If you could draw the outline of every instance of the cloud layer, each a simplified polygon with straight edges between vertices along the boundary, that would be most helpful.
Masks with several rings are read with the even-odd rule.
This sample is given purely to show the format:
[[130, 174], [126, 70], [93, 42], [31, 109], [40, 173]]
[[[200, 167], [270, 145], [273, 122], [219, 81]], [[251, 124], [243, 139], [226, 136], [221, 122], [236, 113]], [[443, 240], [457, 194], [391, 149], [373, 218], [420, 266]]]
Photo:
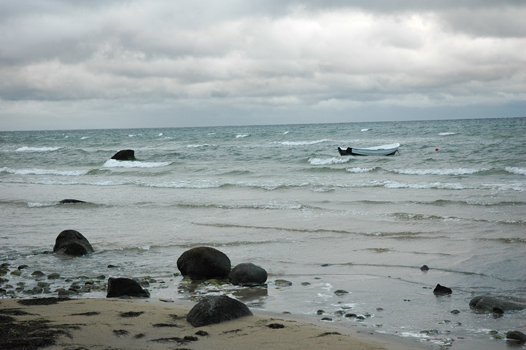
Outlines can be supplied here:
[[438, 108], [523, 105], [526, 100], [526, 6], [516, 1], [463, 1], [420, 2], [388, 1], [363, 2], [333, 1], [239, 1], [207, 2], [113, 0], [89, 2], [37, 0], [31, 1], [0, 1], [0, 128], [117, 127], [127, 122], [129, 126], [172, 126], [342, 121], [364, 120], [366, 108]]

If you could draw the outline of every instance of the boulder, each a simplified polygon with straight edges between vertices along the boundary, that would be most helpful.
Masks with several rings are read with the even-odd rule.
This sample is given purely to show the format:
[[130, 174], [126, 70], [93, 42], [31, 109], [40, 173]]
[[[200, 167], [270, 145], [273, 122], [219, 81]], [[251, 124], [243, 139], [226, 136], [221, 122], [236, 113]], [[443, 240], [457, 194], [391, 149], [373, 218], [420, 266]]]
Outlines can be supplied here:
[[253, 315], [247, 306], [243, 303], [235, 299], [230, 298], [224, 295], [219, 296], [208, 296], [204, 298], [189, 311], [186, 320], [195, 327], [199, 327], [219, 323], [225, 321], [236, 319], [241, 317]]
[[94, 252], [93, 248], [89, 242], [82, 234], [77, 231], [73, 230], [64, 230], [57, 236], [55, 244], [53, 250], [54, 253], [59, 253], [74, 256], [81, 256], [90, 253]]
[[437, 284], [437, 285], [433, 291], [434, 294], [438, 296], [443, 295], [448, 295], [452, 294], [452, 289], [444, 286], [442, 286], [439, 284]]
[[229, 276], [231, 269], [231, 263], [229, 258], [223, 253], [215, 248], [207, 247], [196, 247], [185, 252], [177, 259], [177, 266], [183, 276], [193, 279], [219, 279], [226, 278]]
[[249, 286], [260, 285], [266, 282], [268, 275], [266, 270], [254, 264], [250, 263], [241, 263], [234, 267], [234, 269], [230, 272], [229, 277], [231, 283], [235, 285]]
[[506, 334], [506, 339], [509, 340], [515, 341], [521, 344], [526, 342], [526, 334], [523, 333], [519, 331], [511, 331]]
[[477, 296], [470, 301], [469, 306], [472, 308], [480, 311], [501, 313], [508, 311], [515, 311], [522, 310], [526, 308], [526, 306], [512, 302], [488, 296]]
[[126, 160], [124, 161], [131, 160], [136, 160], [135, 156], [134, 155], [134, 150], [133, 150], [127, 149], [129, 150], [121, 150], [119, 151], [111, 157], [111, 159], [120, 160]]
[[86, 203], [85, 201], [73, 199], [64, 199], [59, 202], [61, 204], [77, 204]]
[[143, 297], [148, 298], [150, 297], [150, 293], [142, 288], [139, 283], [134, 280], [127, 278], [109, 278], [108, 283], [107, 298], [116, 297], [126, 296], [135, 297]]

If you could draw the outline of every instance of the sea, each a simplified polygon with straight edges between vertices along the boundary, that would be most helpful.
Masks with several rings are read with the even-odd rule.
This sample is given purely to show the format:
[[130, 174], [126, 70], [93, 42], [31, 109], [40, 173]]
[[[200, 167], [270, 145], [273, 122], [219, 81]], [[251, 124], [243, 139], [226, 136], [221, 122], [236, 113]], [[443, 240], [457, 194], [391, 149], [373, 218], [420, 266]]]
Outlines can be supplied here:
[[[526, 333], [526, 311], [507, 312], [503, 315], [476, 312], [468, 306], [474, 296], [487, 295], [526, 304], [526, 118], [456, 120], [289, 125], [0, 132], [0, 263], [9, 268], [1, 280], [0, 298], [52, 297], [59, 288], [77, 288], [79, 298], [105, 298], [104, 284], [109, 277], [137, 278], [149, 290], [152, 299], [168, 302], [194, 302], [204, 295], [224, 294], [246, 303], [254, 312], [297, 315], [314, 322], [401, 338], [430, 349], [508, 349], [505, 333], [514, 329]], [[181, 276], [176, 261], [184, 251], [201, 246], [213, 247], [228, 255], [233, 266], [250, 261], [268, 271], [267, 284], [259, 287], [237, 287], [223, 281], [190, 281]], [[67, 257], [51, 254], [58, 233], [67, 229], [79, 230], [90, 242], [96, 252], [82, 257]], [[376, 146], [400, 142], [399, 153], [393, 156], [340, 156], [337, 148]], [[121, 161], [110, 159], [118, 150], [134, 149], [136, 161]], [[437, 284], [453, 289], [451, 295], [435, 296], [433, 291]], [[76, 199], [87, 203], [61, 204], [62, 199]], [[33, 271], [42, 271], [44, 276], [34, 276]], [[57, 272], [60, 278], [46, 277]]]

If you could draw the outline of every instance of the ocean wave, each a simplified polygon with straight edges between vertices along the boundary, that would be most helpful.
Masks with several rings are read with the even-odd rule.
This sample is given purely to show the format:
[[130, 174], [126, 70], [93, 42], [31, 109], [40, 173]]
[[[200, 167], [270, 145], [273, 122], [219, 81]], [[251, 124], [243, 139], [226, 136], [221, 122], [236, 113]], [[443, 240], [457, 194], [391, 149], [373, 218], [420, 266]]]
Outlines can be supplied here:
[[16, 149], [16, 152], [50, 152], [58, 150], [62, 148], [63, 147], [29, 147], [26, 146]]
[[299, 146], [316, 144], [331, 141], [327, 139], [320, 139], [322, 140], [308, 141], [291, 141], [277, 142], [280, 144], [287, 146]]
[[319, 158], [311, 158], [308, 160], [311, 165], [325, 165], [338, 164], [345, 163], [350, 161], [350, 158], [341, 158], [333, 157], [331, 158], [327, 158], [323, 159]]
[[376, 169], [377, 168], [364, 168], [355, 167], [351, 168], [347, 168], [346, 170], [347, 172], [356, 173], [363, 173], [370, 172]]
[[370, 128], [365, 128], [361, 129], [361, 132], [365, 132], [371, 130]]
[[198, 148], [211, 146], [208, 144], [190, 144], [186, 146], [188, 147], [186, 148]]
[[249, 134], [240, 134], [236, 135], [236, 138], [244, 138], [250, 136]]
[[505, 170], [510, 173], [520, 175], [526, 175], [526, 168], [508, 167], [506, 167]]
[[163, 188], [196, 189], [221, 188], [225, 184], [220, 184], [216, 182], [204, 181], [196, 181], [198, 182], [190, 181], [179, 181], [177, 182], [151, 183], [141, 183], [140, 185], [147, 187], [158, 188]]
[[462, 168], [456, 169], [396, 169], [390, 170], [393, 172], [406, 175], [469, 175], [481, 172], [491, 170], [487, 168], [476, 169]]
[[167, 166], [171, 164], [171, 162], [153, 162], [131, 161], [121, 161], [113, 159], [111, 159], [106, 161], [103, 167], [112, 168], [150, 168], [163, 167]]
[[446, 136], [455, 135], [458, 133], [452, 132], [442, 132], [437, 135], [442, 136]]
[[85, 175], [89, 173], [89, 171], [79, 170], [66, 170], [44, 169], [13, 169], [5, 167], [0, 169], [0, 173], [4, 172], [7, 173], [17, 175], [45, 175], [68, 176], [80, 176]]

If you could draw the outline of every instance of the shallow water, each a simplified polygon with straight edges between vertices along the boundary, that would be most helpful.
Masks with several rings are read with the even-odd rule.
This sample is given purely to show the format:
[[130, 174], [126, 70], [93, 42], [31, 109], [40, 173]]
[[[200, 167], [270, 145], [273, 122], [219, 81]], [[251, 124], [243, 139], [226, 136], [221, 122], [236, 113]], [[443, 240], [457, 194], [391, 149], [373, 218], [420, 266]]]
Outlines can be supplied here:
[[[498, 318], [469, 310], [469, 299], [482, 293], [526, 303], [526, 259], [526, 236], [524, 216], [526, 210], [525, 119], [498, 119], [424, 122], [335, 124], [162, 129], [0, 132], [0, 263], [29, 266], [19, 277], [8, 275], [9, 281], [0, 286], [16, 296], [24, 296], [37, 282], [30, 272], [39, 270], [75, 280], [78, 276], [137, 277], [150, 276], [158, 281], [150, 284], [152, 298], [190, 300], [203, 293], [224, 293], [239, 298], [253, 308], [281, 313], [285, 311], [319, 320], [326, 317], [345, 325], [411, 338], [435, 348], [451, 342], [454, 349], [468, 349], [488, 345], [493, 349], [506, 348], [506, 343], [487, 333], [494, 329], [502, 335], [509, 330], [526, 331], [525, 312], [508, 313]], [[187, 285], [177, 273], [176, 259], [187, 249], [201, 245], [212, 246], [226, 253], [234, 264], [251, 261], [269, 271], [268, 288], [248, 288]], [[89, 239], [96, 253], [80, 258], [66, 258], [43, 253], [52, 249], [57, 234], [66, 229], [76, 229]], [[401, 142], [400, 154], [392, 157], [340, 157], [336, 147], [365, 147]], [[138, 162], [120, 162], [109, 159], [120, 149], [134, 149]], [[452, 296], [435, 297], [432, 292], [437, 283], [453, 288]], [[58, 204], [64, 198], [83, 199], [87, 204]], [[61, 279], [50, 281], [52, 289], [72, 284]], [[293, 282], [288, 288], [274, 284], [278, 278]], [[104, 292], [90, 292], [82, 297], [105, 297]], [[342, 312], [364, 316], [363, 320], [341, 316]], [[350, 293], [339, 296], [333, 293], [342, 289]], [[419, 270], [424, 263], [431, 268], [426, 272]]]

